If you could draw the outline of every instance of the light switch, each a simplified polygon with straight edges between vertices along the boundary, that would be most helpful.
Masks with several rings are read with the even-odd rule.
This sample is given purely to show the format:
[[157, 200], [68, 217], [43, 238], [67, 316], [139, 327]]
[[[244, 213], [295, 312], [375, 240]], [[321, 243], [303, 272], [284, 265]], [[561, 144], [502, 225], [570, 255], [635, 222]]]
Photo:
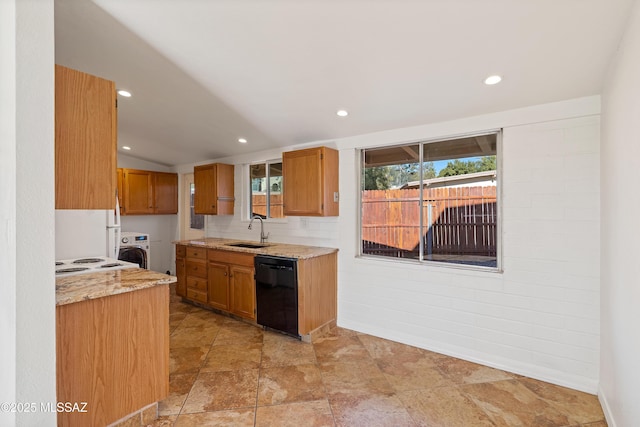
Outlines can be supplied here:
[[334, 192], [333, 198], [335, 203], [339, 202], [339, 192]]

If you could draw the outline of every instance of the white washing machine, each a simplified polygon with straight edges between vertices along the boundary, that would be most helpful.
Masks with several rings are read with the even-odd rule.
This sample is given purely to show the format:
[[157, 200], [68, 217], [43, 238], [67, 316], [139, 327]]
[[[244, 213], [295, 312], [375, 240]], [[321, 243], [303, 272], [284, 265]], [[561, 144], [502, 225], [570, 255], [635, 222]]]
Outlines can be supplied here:
[[134, 232], [122, 232], [121, 234], [120, 247], [118, 259], [138, 264], [141, 268], [150, 269], [150, 243], [149, 234]]

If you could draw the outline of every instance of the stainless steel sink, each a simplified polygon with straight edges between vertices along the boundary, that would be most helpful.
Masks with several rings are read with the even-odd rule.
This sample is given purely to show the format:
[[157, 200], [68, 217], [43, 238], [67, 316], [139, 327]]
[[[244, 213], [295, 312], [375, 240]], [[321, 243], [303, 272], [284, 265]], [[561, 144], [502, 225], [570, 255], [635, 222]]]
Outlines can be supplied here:
[[240, 242], [236, 243], [229, 243], [224, 245], [227, 246], [246, 248], [257, 249], [267, 247], [269, 246], [269, 244], [251, 243], [245, 243]]

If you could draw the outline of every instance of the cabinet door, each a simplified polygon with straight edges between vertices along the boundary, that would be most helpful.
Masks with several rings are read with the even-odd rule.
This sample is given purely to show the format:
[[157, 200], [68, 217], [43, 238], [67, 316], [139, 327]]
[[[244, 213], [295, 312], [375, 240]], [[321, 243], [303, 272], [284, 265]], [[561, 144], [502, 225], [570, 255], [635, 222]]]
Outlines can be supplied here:
[[116, 177], [116, 150], [117, 134], [116, 129], [115, 86], [113, 82], [61, 66], [55, 65], [55, 209], [113, 209], [115, 205]]
[[124, 209], [126, 214], [148, 214], [153, 213], [153, 200], [152, 187], [153, 177], [152, 172], [148, 171], [124, 169]]
[[229, 310], [229, 269], [227, 265], [209, 262], [208, 271], [208, 302], [212, 307], [227, 311]]
[[217, 214], [217, 208], [216, 201], [217, 197], [216, 186], [216, 164], [200, 166], [194, 167], [194, 182], [195, 186], [194, 201], [194, 210], [196, 214], [208, 214], [213, 215]]
[[176, 214], [178, 211], [178, 178], [177, 174], [156, 172], [154, 175], [154, 213], [159, 214]]
[[247, 267], [230, 265], [230, 311], [234, 314], [248, 319], [255, 320], [255, 290], [254, 269]]
[[185, 297], [186, 295], [186, 264], [184, 258], [176, 258], [176, 275], [177, 279], [176, 288], [176, 293], [178, 296]]
[[320, 147], [283, 153], [283, 209], [285, 215], [294, 216], [323, 216], [323, 201], [324, 197], [323, 186], [324, 180], [322, 162], [322, 152]]

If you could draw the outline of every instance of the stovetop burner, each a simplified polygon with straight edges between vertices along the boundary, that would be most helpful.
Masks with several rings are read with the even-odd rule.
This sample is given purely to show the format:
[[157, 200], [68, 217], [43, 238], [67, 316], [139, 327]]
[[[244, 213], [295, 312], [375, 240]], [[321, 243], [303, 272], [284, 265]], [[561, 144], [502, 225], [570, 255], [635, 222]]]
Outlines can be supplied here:
[[56, 278], [84, 274], [95, 272], [103, 272], [133, 268], [138, 268], [138, 264], [107, 257], [88, 257], [84, 258], [81, 258], [65, 260], [56, 260]]
[[74, 267], [72, 268], [68, 268], [56, 270], [56, 274], [70, 273], [88, 270], [90, 269], [87, 267]]
[[98, 267], [101, 268], [110, 268], [115, 267], [122, 266], [125, 264], [119, 263], [107, 263], [109, 264], [105, 264]]
[[78, 259], [74, 261], [73, 260], [73, 264], [86, 264], [103, 262], [105, 260], [101, 258], [84, 258], [82, 259]]

